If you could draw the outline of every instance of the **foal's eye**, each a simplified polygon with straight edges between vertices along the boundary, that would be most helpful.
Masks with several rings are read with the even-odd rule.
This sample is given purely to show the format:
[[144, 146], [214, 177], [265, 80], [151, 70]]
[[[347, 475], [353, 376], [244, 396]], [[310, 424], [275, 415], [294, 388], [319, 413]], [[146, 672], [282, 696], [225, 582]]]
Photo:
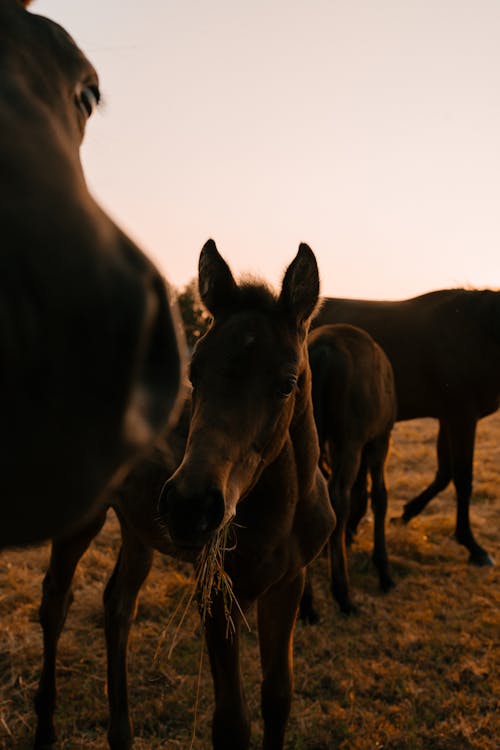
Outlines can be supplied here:
[[282, 398], [286, 398], [291, 394], [295, 387], [297, 383], [297, 378], [294, 376], [289, 376], [283, 380], [280, 384], [278, 388], [278, 396]]
[[79, 86], [75, 95], [76, 104], [84, 115], [87, 120], [90, 117], [97, 107], [100, 100], [100, 92], [98, 86], [95, 84], [91, 84], [86, 86]]

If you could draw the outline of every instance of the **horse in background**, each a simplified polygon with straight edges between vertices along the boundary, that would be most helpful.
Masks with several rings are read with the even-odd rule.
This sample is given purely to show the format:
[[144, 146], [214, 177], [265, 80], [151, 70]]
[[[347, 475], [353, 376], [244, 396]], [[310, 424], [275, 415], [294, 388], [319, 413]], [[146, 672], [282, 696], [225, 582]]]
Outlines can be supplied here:
[[500, 404], [500, 291], [450, 289], [434, 291], [414, 298], [398, 301], [379, 301], [333, 298], [326, 298], [312, 326], [318, 326], [328, 323], [350, 323], [366, 330], [386, 352], [394, 370], [398, 406], [397, 421], [431, 416], [439, 420], [437, 447], [438, 466], [434, 481], [419, 495], [405, 504], [402, 520], [405, 524], [422, 511], [433, 498], [453, 481], [456, 491], [457, 505], [455, 535], [457, 541], [468, 549], [470, 562], [480, 566], [493, 564], [490, 554], [474, 539], [469, 517], [473, 480], [473, 461], [476, 429], [478, 420], [496, 411]]
[[[319, 448], [313, 412], [307, 342], [309, 324], [318, 300], [319, 278], [314, 253], [303, 243], [285, 274], [279, 296], [262, 284], [250, 283], [237, 284], [212, 240], [207, 242], [200, 255], [199, 286], [201, 299], [213, 317], [212, 325], [196, 345], [191, 362], [192, 402], [190, 419], [185, 415], [166, 443], [136, 466], [110, 500], [121, 522], [122, 543], [116, 567], [105, 590], [105, 626], [108, 655], [109, 743], [111, 750], [129, 750], [134, 740], [127, 693], [127, 641], [138, 594], [150, 568], [154, 549], [183, 559], [196, 559], [223, 529], [231, 529], [231, 548], [225, 551], [224, 567], [232, 583], [233, 598], [222, 588], [213, 588], [211, 606], [203, 620], [214, 685], [215, 703], [212, 732], [214, 750], [248, 750], [250, 743], [250, 724], [240, 665], [240, 630], [248, 609], [256, 603], [262, 670], [263, 747], [267, 750], [282, 750], [291, 705], [293, 680], [292, 653], [294, 628], [307, 566], [327, 542], [335, 523], [324, 477], [318, 468]], [[50, 565], [44, 581], [40, 614], [44, 635], [44, 665], [35, 703], [38, 717], [35, 748], [47, 750], [55, 741], [53, 718], [56, 697], [55, 668], [57, 644], [71, 600], [71, 583], [75, 567], [104, 521], [103, 513], [76, 535], [53, 542]], [[227, 637], [228, 617], [233, 625], [232, 637]]]
[[[391, 431], [396, 417], [396, 401], [393, 371], [390, 362], [381, 347], [364, 331], [349, 324], [322, 325], [311, 332], [308, 344], [311, 371], [314, 414], [319, 440], [322, 470], [327, 478], [330, 497], [336, 516], [337, 524], [329, 540], [329, 550], [331, 590], [343, 613], [348, 614], [355, 609], [350, 592], [346, 545], [352, 540], [360, 521], [366, 513], [368, 501], [368, 474], [371, 481], [371, 501], [374, 518], [374, 545], [372, 559], [378, 571], [381, 590], [388, 591], [393, 585], [388, 563], [385, 536], [385, 521], [387, 506], [385, 466], [389, 448]], [[313, 604], [312, 586], [309, 574], [300, 609], [301, 620], [317, 622], [319, 618]]]
[[0, 159], [2, 166], [0, 185], [0, 221], [3, 233], [0, 263], [0, 410], [2, 417], [0, 453], [0, 547], [31, 543], [69, 533], [94, 515], [105, 502], [103, 492], [111, 480], [120, 481], [121, 469], [175, 421], [179, 408], [185, 358], [185, 342], [177, 309], [164, 280], [155, 267], [99, 207], [89, 193], [81, 167], [79, 151], [86, 125], [100, 98], [98, 74], [64, 29], [51, 21], [26, 10], [28, 1], [0, 0]]

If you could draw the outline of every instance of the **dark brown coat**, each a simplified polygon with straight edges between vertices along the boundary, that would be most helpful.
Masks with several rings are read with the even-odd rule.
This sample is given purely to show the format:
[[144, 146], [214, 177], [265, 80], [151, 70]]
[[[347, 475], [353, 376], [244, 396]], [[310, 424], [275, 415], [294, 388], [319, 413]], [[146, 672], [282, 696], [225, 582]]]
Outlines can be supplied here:
[[123, 465], [151, 443], [177, 414], [185, 345], [177, 311], [162, 276], [127, 236], [103, 212], [90, 195], [81, 168], [79, 150], [88, 117], [99, 94], [97, 73], [61, 26], [25, 10], [17, 0], [1, 0], [0, 5], [0, 232], [0, 546], [30, 543], [68, 532], [91, 517], [103, 504], [102, 491]]

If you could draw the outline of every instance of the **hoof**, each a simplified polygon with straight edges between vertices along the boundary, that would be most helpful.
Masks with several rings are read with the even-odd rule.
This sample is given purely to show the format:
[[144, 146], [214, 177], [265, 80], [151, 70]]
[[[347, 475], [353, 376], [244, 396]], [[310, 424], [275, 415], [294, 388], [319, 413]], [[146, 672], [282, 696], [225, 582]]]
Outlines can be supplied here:
[[316, 610], [310, 610], [299, 614], [299, 618], [301, 622], [305, 625], [317, 625], [320, 621], [320, 617]]
[[305, 615], [301, 615], [300, 618], [304, 625], [316, 625], [322, 620], [314, 608], [311, 612], [307, 612]]
[[34, 742], [34, 750], [53, 750], [55, 743], [56, 745], [57, 738], [55, 732], [52, 730], [47, 730], [42, 732], [37, 730]]
[[469, 561], [470, 564], [475, 565], [479, 567], [490, 567], [495, 565], [493, 558], [484, 550], [480, 550], [470, 554]]
[[409, 522], [404, 520], [404, 516], [400, 516], [394, 516], [390, 518], [390, 524], [394, 526], [402, 526], [407, 524]]
[[389, 576], [387, 576], [387, 577], [380, 581], [380, 587], [383, 592], [386, 593], [388, 592], [395, 587], [395, 583], [393, 579]]
[[35, 742], [33, 748], [34, 746], [34, 750], [53, 750], [56, 742], [56, 739], [52, 740], [54, 741], [49, 740], [45, 740], [41, 742]]
[[357, 615], [359, 612], [358, 606], [353, 603], [349, 601], [349, 602], [339, 603], [341, 613], [345, 616]]

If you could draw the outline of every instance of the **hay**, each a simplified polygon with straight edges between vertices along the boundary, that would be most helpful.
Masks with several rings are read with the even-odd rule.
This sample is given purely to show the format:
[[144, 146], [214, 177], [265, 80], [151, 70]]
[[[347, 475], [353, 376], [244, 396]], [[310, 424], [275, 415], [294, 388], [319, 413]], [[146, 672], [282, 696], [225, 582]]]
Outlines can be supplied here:
[[[196, 597], [202, 624], [212, 615], [213, 600], [215, 596], [221, 596], [226, 620], [226, 638], [230, 638], [234, 635], [235, 627], [232, 612], [236, 609], [239, 613], [247, 629], [251, 629], [235, 595], [231, 578], [224, 567], [225, 554], [236, 549], [236, 524], [230, 522], [216, 532], [208, 544], [204, 546], [195, 565], [195, 574], [187, 589], [183, 592], [158, 641], [154, 656], [154, 662], [158, 657], [163, 643], [168, 639], [170, 643], [167, 654], [170, 659], [178, 642], [182, 628], [193, 601]], [[173, 629], [172, 636], [168, 637]]]
[[232, 637], [235, 631], [235, 627], [232, 615], [233, 606], [238, 610], [246, 627], [250, 630], [249, 625], [234, 593], [232, 581], [224, 566], [224, 557], [227, 552], [233, 551], [236, 547], [236, 532], [234, 523], [229, 523], [217, 531], [210, 543], [205, 546], [202, 552], [197, 566], [196, 577], [196, 588], [198, 592], [200, 615], [203, 623], [212, 613], [212, 596], [221, 595], [226, 619], [226, 638]]

